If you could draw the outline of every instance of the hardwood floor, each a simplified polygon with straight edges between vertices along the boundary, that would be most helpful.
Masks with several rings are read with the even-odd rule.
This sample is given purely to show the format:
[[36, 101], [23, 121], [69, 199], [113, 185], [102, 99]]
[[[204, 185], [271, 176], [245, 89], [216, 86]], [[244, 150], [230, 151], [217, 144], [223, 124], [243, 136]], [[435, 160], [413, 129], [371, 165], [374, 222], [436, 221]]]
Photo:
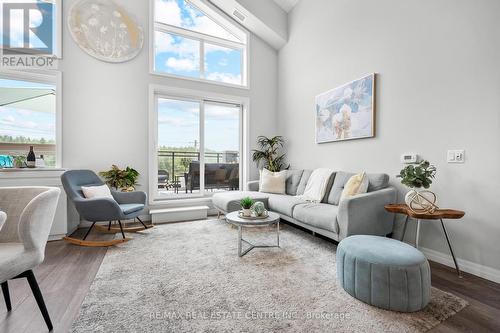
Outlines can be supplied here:
[[[75, 246], [62, 241], [48, 243], [46, 250], [46, 257], [44, 263], [35, 270], [36, 275], [54, 325], [54, 332], [67, 332], [78, 314], [82, 302], [97, 272], [106, 252], [106, 248], [92, 248]], [[431, 262], [432, 274], [432, 285], [438, 288], [452, 293], [467, 300], [470, 305], [429, 332], [435, 333], [456, 332], [500, 332], [500, 285], [466, 273], [462, 279], [458, 278], [454, 269], [435, 263]], [[13, 310], [8, 314], [2, 298], [0, 302], [0, 333], [34, 333], [47, 331], [45, 324], [25, 279], [9, 281]], [[111, 237], [108, 235], [94, 234], [93, 238], [102, 240]]]

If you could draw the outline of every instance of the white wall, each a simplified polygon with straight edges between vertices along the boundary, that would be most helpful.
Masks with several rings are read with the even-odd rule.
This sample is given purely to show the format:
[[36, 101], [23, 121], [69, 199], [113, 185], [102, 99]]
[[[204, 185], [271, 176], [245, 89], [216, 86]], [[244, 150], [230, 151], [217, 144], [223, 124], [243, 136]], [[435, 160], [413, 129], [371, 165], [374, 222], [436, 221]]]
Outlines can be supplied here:
[[[458, 256], [471, 267], [475, 265], [477, 274], [487, 266], [498, 270], [490, 270], [490, 275], [500, 273], [500, 224], [498, 211], [500, 182], [499, 174], [500, 156], [500, 23], [498, 17], [500, 2], [495, 0], [422, 0], [418, 1], [384, 0], [316, 0], [300, 2], [289, 16], [289, 43], [279, 52], [279, 133], [285, 136], [288, 142], [289, 159], [293, 168], [329, 167], [340, 170], [383, 172], [396, 176], [401, 168], [400, 155], [405, 152], [416, 152], [436, 165], [438, 171], [433, 190], [437, 193], [440, 206], [461, 209], [467, 213], [463, 220], [446, 223]], [[379, 73], [377, 83], [377, 138], [315, 145], [314, 98], [317, 94], [372, 72]], [[449, 255], [439, 224], [428, 221], [423, 223], [421, 246]], [[466, 149], [466, 164], [446, 164], [447, 149]], [[413, 240], [415, 224], [410, 224], [406, 240]], [[405, 192], [393, 176], [391, 182]]]
[[[63, 58], [59, 67], [63, 74], [63, 168], [88, 168], [98, 171], [103, 170], [114, 164], [122, 166], [129, 165], [137, 169], [141, 174], [140, 180], [141, 188], [147, 192], [148, 176], [148, 158], [147, 154], [148, 130], [148, 88], [151, 83], [169, 85], [193, 89], [205, 89], [220, 93], [250, 97], [250, 140], [253, 144], [257, 135], [271, 135], [275, 133], [275, 111], [277, 103], [277, 52], [254, 35], [250, 39], [250, 89], [227, 88], [210, 84], [177, 79], [164, 78], [149, 74], [148, 36], [149, 0], [120, 0], [119, 3], [136, 16], [145, 31], [145, 45], [138, 57], [129, 62], [120, 64], [111, 64], [99, 61], [87, 55], [73, 41], [67, 29], [66, 20], [71, 6], [76, 0], [64, 0]], [[253, 168], [250, 176], [256, 177], [257, 171]]]

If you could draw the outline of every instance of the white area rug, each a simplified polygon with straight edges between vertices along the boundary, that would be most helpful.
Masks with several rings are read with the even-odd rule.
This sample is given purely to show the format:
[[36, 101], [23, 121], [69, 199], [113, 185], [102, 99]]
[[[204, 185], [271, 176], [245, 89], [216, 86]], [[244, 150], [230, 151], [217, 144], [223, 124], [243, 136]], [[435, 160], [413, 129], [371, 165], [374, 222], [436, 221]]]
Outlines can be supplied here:
[[[315, 332], [423, 332], [435, 326], [465, 307], [467, 301], [436, 289], [432, 289], [432, 301], [423, 311], [409, 314], [385, 311], [360, 302], [349, 295], [336, 282], [335, 245], [289, 226], [282, 225], [281, 248], [255, 249], [242, 258], [237, 257], [237, 231], [223, 221], [211, 220], [163, 225], [133, 236], [134, 240], [108, 250], [101, 267], [83, 303], [79, 317], [73, 325], [72, 332]], [[245, 237], [251, 240], [271, 243], [275, 241], [274, 229], [260, 228], [246, 232]]]

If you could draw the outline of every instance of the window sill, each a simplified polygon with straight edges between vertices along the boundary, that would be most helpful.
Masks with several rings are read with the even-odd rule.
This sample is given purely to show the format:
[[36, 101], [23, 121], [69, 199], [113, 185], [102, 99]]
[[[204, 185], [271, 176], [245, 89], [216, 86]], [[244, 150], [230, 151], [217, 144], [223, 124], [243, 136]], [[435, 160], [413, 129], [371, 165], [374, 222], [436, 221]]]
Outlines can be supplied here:
[[59, 168], [55, 168], [47, 167], [45, 168], [0, 168], [0, 172], [10, 173], [11, 172], [38, 172], [57, 171], [65, 171], [68, 169]]

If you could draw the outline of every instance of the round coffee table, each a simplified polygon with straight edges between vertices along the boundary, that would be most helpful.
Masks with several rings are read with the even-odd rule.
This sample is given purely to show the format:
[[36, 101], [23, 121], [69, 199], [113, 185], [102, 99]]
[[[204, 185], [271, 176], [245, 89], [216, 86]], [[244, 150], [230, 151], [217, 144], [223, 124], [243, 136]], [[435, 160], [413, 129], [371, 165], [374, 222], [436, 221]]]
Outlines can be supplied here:
[[[272, 212], [268, 212], [268, 217], [260, 219], [248, 219], [242, 218], [238, 216], [238, 211], [237, 211], [226, 214], [226, 220], [233, 225], [237, 226], [238, 230], [238, 256], [241, 257], [248, 253], [250, 251], [255, 248], [263, 248], [280, 247], [279, 242], [279, 226], [280, 218], [279, 214]], [[255, 245], [249, 242], [242, 238], [242, 227], [255, 227], [270, 226], [274, 224], [276, 224], [277, 245]], [[242, 251], [242, 243], [244, 242], [250, 246], [247, 250]]]

